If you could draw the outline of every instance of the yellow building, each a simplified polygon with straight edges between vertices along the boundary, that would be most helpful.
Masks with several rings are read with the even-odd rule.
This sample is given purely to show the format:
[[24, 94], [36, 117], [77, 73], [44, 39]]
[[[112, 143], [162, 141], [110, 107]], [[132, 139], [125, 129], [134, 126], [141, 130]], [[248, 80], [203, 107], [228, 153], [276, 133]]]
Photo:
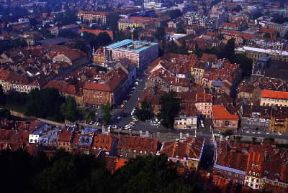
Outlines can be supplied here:
[[118, 29], [122, 31], [131, 28], [129, 29], [136, 28], [145, 28], [149, 26], [153, 26], [158, 27], [160, 26], [160, 24], [159, 20], [155, 18], [143, 17], [132, 17], [128, 18], [124, 18], [119, 20], [118, 23]]
[[192, 75], [194, 79], [196, 84], [200, 84], [202, 83], [202, 79], [204, 75], [204, 68], [194, 67], [192, 67], [191, 70], [191, 75]]
[[277, 118], [273, 117], [274, 118], [271, 118], [269, 129], [273, 132], [287, 133], [288, 131], [288, 117]]

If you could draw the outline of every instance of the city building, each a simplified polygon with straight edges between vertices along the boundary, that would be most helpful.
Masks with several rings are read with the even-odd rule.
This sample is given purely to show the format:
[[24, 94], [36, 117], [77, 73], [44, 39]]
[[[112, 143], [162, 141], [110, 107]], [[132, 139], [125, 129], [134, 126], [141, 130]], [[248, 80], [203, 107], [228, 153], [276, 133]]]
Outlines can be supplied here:
[[247, 46], [243, 46], [243, 47], [236, 48], [235, 51], [237, 53], [243, 54], [250, 58], [254, 60], [257, 60], [263, 57], [265, 57], [270, 56], [272, 60], [286, 62], [288, 61], [288, 53], [287, 51], [271, 49], [258, 48], [254, 47]]
[[287, 107], [288, 105], [288, 92], [282, 91], [277, 91], [264, 89], [260, 91], [260, 106], [280, 106]]
[[148, 27], [152, 27], [152, 26], [156, 28], [160, 26], [160, 20], [157, 18], [146, 17], [132, 16], [134, 17], [124, 18], [120, 19], [118, 22], [118, 28], [120, 31], [124, 31], [128, 29], [138, 28], [142, 28], [144, 29]]
[[124, 58], [128, 59], [133, 63], [136, 65], [139, 70], [143, 70], [149, 64], [158, 57], [158, 44], [156, 43], [143, 41], [139, 41], [128, 39], [122, 41], [114, 43], [105, 47], [104, 48], [104, 53], [107, 61], [118, 60]]
[[61, 130], [58, 134], [57, 147], [59, 149], [63, 149], [68, 152], [71, 152], [72, 151], [72, 147], [71, 143], [73, 135], [74, 135], [74, 131], [72, 130], [66, 129]]
[[129, 86], [127, 81], [128, 79], [128, 74], [120, 68], [119, 68], [109, 72], [101, 78], [99, 77], [93, 80], [88, 80], [84, 83], [83, 90], [83, 100], [85, 104], [94, 105], [103, 105], [108, 104], [112, 105], [119, 104], [122, 100], [126, 94], [127, 90]]
[[136, 136], [125, 136], [125, 135], [120, 137], [118, 142], [117, 149], [117, 153], [120, 157], [131, 158], [135, 158], [138, 156], [152, 155], [156, 155], [156, 154], [159, 149], [159, 143], [157, 139], [151, 138], [142, 137]]
[[90, 11], [79, 11], [77, 15], [80, 20], [82, 21], [86, 21], [92, 23], [92, 22], [94, 23], [98, 23], [104, 25], [106, 25], [109, 19], [110, 13], [106, 12]]
[[227, 110], [225, 106], [221, 105], [213, 105], [212, 108], [212, 119], [214, 128], [221, 130], [234, 130], [238, 128], [239, 117], [237, 115], [233, 114], [232, 114]]
[[204, 145], [204, 139], [200, 138], [193, 138], [189, 137], [185, 139], [180, 139], [175, 141], [169, 142], [164, 142], [159, 154], [163, 154], [167, 155], [169, 160], [175, 162], [175, 163], [179, 162], [189, 169], [192, 169], [197, 170], [199, 166], [199, 163], [201, 158]]

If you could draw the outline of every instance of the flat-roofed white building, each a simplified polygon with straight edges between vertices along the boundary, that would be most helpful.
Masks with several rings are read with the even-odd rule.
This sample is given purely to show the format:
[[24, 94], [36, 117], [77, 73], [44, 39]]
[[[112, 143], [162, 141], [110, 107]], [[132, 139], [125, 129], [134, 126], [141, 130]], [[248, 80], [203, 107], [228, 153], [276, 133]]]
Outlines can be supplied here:
[[129, 39], [125, 39], [127, 40], [120, 41], [112, 44], [108, 46], [104, 47], [104, 53], [106, 61], [111, 61], [125, 58], [128, 59], [135, 64], [138, 69], [143, 69], [154, 60], [159, 56], [158, 50], [159, 48], [158, 43], [149, 42], [145, 41], [136, 41]]
[[288, 62], [288, 51], [279, 50], [273, 49], [269, 49], [259, 48], [247, 46], [243, 46], [243, 47], [236, 48], [235, 51], [237, 53], [244, 54], [248, 57], [254, 60], [258, 60], [258, 59], [266, 56], [270, 56], [272, 59], [273, 60], [279, 61]]

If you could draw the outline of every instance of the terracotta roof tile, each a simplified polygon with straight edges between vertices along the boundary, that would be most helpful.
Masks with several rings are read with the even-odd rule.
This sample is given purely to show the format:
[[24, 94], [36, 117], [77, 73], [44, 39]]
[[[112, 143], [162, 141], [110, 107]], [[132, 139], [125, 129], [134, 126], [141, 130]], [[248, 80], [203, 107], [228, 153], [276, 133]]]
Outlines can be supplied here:
[[226, 106], [220, 105], [213, 105], [212, 108], [212, 118], [215, 120], [239, 120], [239, 117], [236, 115], [232, 114], [229, 112], [228, 111], [225, 107]]
[[277, 91], [269, 90], [263, 89], [265, 90], [262, 90], [260, 95], [261, 95], [262, 98], [266, 98], [281, 99], [286, 99], [287, 101], [288, 97], [288, 92], [281, 91]]

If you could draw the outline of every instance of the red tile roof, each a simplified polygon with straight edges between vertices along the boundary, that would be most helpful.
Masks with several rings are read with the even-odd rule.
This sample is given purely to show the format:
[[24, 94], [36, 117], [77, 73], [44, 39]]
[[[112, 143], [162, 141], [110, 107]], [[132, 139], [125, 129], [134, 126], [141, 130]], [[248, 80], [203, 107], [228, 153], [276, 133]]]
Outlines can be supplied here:
[[107, 151], [112, 151], [113, 143], [113, 137], [110, 135], [101, 134], [97, 134], [96, 136], [95, 134], [92, 144], [92, 148], [95, 149], [99, 149]]
[[71, 142], [72, 138], [73, 132], [72, 132], [68, 130], [64, 129], [65, 130], [61, 130], [58, 135], [58, 142]]
[[199, 159], [203, 143], [203, 139], [191, 138], [186, 138], [188, 139], [171, 142], [165, 142], [161, 151], [162, 154], [166, 154], [169, 158], [175, 158], [179, 159], [190, 158]]
[[119, 139], [118, 145], [118, 149], [128, 150], [145, 151], [149, 153], [156, 153], [157, 150], [158, 140], [153, 138], [147, 138], [136, 136], [121, 136]]
[[232, 114], [229, 112], [228, 111], [225, 106], [221, 105], [213, 105], [212, 108], [212, 118], [215, 120], [239, 120], [239, 117], [236, 115]]
[[123, 70], [119, 68], [118, 70], [114, 71], [109, 74], [109, 79], [103, 82], [98, 82], [86, 81], [84, 85], [83, 89], [91, 90], [95, 90], [107, 92], [112, 92], [116, 89], [127, 79], [127, 75]]
[[6, 81], [9, 77], [10, 73], [10, 71], [6, 69], [2, 68], [0, 68], [0, 80]]
[[218, 59], [216, 55], [215, 54], [211, 54], [203, 53], [203, 54], [201, 58], [202, 61], [205, 62], [213, 62], [217, 60]]
[[247, 150], [245, 154], [245, 152], [242, 148], [237, 146], [238, 145], [232, 145], [227, 141], [219, 141], [217, 145], [217, 164], [223, 166], [231, 168], [240, 170], [242, 171], [246, 171], [246, 168], [248, 156]]
[[84, 52], [83, 52], [79, 50], [73, 49], [71, 49], [65, 46], [60, 46], [56, 45], [58, 46], [52, 46], [50, 47], [51, 51], [50, 50], [49, 56], [52, 58], [58, 55], [62, 54], [69, 58], [72, 62], [82, 58], [87, 56], [86, 55]]
[[128, 159], [115, 157], [107, 156], [105, 157], [106, 169], [112, 173], [113, 173], [123, 167], [128, 163]]
[[288, 92], [282, 91], [277, 91], [269, 90], [263, 89], [265, 90], [262, 90], [260, 95], [261, 95], [262, 98], [266, 98], [281, 99], [288, 99]]
[[111, 13], [110, 12], [98, 11], [81, 11], [77, 14], [89, 14], [94, 15], [107, 16]]

